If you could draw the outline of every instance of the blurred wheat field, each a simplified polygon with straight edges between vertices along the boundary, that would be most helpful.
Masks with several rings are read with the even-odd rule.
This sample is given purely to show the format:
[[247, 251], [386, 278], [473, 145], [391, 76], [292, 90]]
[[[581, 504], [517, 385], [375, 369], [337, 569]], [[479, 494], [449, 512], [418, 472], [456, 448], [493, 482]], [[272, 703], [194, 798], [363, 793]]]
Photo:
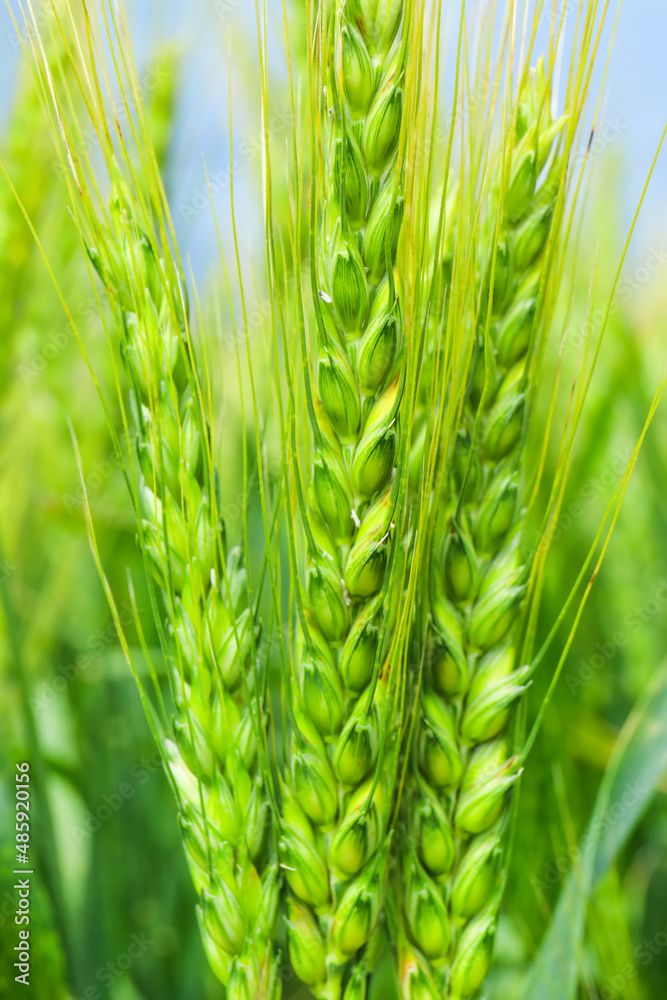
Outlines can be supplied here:
[[[149, 682], [148, 651], [165, 691], [168, 683], [121, 464], [87, 366], [17, 198], [3, 176], [0, 180], [0, 421], [0, 582], [3, 606], [0, 621], [0, 996], [22, 996], [14, 977], [14, 774], [17, 761], [31, 760], [34, 805], [30, 996], [126, 1000], [226, 996], [205, 959], [171, 789], [141, 706], [90, 548], [77, 448], [101, 558], [141, 678]], [[492, 971], [483, 996], [532, 999], [530, 976], [568, 883], [576, 881], [592, 820], [621, 845], [587, 885], [577, 989], [561, 1000], [654, 1000], [667, 989], [667, 679], [667, 508], [664, 502], [667, 429], [663, 405], [649, 429], [600, 573], [584, 611], [521, 782], [513, 824], [513, 846]], [[199, 269], [189, 293], [214, 340], [208, 344], [220, 475], [220, 509], [234, 545], [246, 534], [253, 570], [260, 575], [265, 541], [258, 464], [272, 489], [281, 478], [281, 439], [272, 405], [271, 292], [265, 288], [261, 198], [262, 176], [260, 101], [256, 85], [254, 16], [232, 21], [231, 42], [253, 57], [234, 59], [232, 133], [240, 150], [236, 176], [249, 334], [262, 422], [262, 462], [258, 458], [245, 375], [241, 400], [225, 279], [217, 261]], [[644, 427], [667, 354], [667, 256], [658, 240], [625, 264], [579, 429], [567, 489], [550, 538], [552, 552], [536, 629], [538, 649], [558, 617]], [[21, 63], [8, 107], [0, 160], [44, 248], [104, 390], [113, 391], [115, 377], [105, 329], [68, 204], [69, 195], [34, 80]], [[615, 148], [595, 162], [572, 295], [554, 323], [564, 333], [562, 351], [546, 358], [568, 387], [587, 333], [593, 280], [597, 302], [593, 323], [599, 328], [628, 229], [621, 207], [626, 180], [623, 153]], [[184, 83], [185, 44], [154, 46], [146, 57], [144, 102], [168, 196], [189, 142], [188, 107], [197, 97]], [[233, 168], [220, 148], [205, 169], [195, 148], [197, 187], [175, 197], [172, 211], [179, 234], [197, 232], [213, 201], [225, 225]], [[594, 805], [633, 717], [650, 720], [655, 736], [655, 793], [640, 787], [645, 763], [632, 757], [596, 821]], [[278, 73], [271, 95], [272, 148], [282, 153], [292, 137], [289, 81]], [[289, 179], [275, 170], [274, 201], [277, 225], [289, 234], [294, 222]], [[272, 624], [263, 634], [271, 698], [280, 704], [281, 662]], [[551, 669], [536, 673], [525, 710], [530, 733], [558, 657], [554, 651]], [[399, 999], [387, 961], [372, 976], [370, 1000]], [[283, 997], [303, 1000], [312, 995], [283, 964]], [[284, 539], [276, 549], [277, 573], [289, 577], [290, 552]], [[218, 81], [220, 127], [228, 130], [227, 83]], [[293, 240], [307, 267], [308, 218]], [[225, 21], [213, 10], [215, 44], [226, 50]], [[529, 438], [527, 465], [538, 467], [543, 439]], [[304, 11], [293, 3], [286, 14], [296, 38]], [[145, 645], [136, 629], [129, 580], [146, 630]], [[282, 11], [269, 3], [269, 22], [282, 34]], [[296, 68], [306, 65], [306, 42], [290, 55]], [[52, 55], [75, 90], [64, 51]], [[540, 545], [540, 523], [528, 524], [528, 544]], [[554, 445], [543, 458], [551, 475], [559, 464]], [[557, 417], [568, 412], [567, 389], [557, 397]], [[276, 745], [282, 748], [284, 719], [276, 712]], [[261, 617], [272, 622], [272, 601], [263, 595]], [[250, 476], [244, 489], [243, 421]], [[558, 635], [562, 647], [576, 607]], [[548, 398], [536, 408], [545, 419]]]

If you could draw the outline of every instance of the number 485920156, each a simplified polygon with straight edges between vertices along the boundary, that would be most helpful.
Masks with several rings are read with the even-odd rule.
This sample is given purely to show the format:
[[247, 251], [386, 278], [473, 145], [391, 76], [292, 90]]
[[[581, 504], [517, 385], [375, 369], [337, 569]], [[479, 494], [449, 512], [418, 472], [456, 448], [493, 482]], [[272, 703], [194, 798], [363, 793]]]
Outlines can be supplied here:
[[30, 806], [30, 787], [29, 764], [26, 762], [17, 764], [16, 783], [16, 832], [15, 836], [16, 846], [16, 857], [17, 863], [28, 864], [28, 857]]

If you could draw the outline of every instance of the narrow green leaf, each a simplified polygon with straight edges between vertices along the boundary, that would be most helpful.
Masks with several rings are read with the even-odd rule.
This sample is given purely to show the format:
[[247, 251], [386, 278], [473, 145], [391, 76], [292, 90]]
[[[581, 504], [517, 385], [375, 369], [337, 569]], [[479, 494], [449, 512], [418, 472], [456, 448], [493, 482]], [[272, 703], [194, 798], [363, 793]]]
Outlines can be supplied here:
[[663, 665], [625, 723], [601, 786], [591, 821], [582, 840], [579, 866], [570, 873], [561, 895], [550, 927], [529, 973], [521, 1000], [573, 1000], [576, 994], [581, 949], [588, 900], [594, 887], [612, 865], [648, 806], [667, 768], [667, 665]]

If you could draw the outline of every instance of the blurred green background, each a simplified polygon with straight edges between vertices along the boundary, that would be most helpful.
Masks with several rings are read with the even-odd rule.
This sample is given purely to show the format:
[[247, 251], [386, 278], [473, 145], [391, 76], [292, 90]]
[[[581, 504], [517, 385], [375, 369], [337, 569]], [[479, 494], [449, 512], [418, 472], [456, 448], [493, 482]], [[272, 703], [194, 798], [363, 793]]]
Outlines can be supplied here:
[[[7, 182], [0, 180], [0, 596], [0, 995], [22, 995], [13, 980], [13, 775], [17, 761], [30, 760], [33, 798], [32, 997], [124, 1000], [220, 997], [223, 991], [209, 972], [202, 951], [172, 802], [129, 670], [124, 661], [89, 546], [73, 439], [77, 441], [104, 568], [136, 644], [127, 594], [130, 573], [140, 609], [147, 606], [133, 519], [102, 407], [41, 255]], [[512, 865], [489, 996], [515, 999], [574, 861], [618, 732], [667, 655], [667, 415], [662, 407], [650, 429], [601, 573], [596, 582], [522, 783]], [[661, 168], [623, 273], [577, 440], [567, 493], [555, 532], [539, 627], [544, 637], [560, 611], [641, 431], [667, 355], [667, 248], [661, 243], [667, 187]], [[240, 4], [193, 4], [187, 19], [174, 3], [131, 8], [148, 111], [179, 234], [205, 301], [217, 276], [201, 156], [219, 176], [221, 218], [227, 197], [226, 56], [229, 36], [243, 55], [254, 45], [252, 19]], [[581, 996], [590, 1000], [652, 1000], [667, 993], [667, 775], [617, 862], [598, 884], [588, 909]], [[5, 63], [0, 158], [37, 230], [102, 384], [108, 390], [112, 377], [107, 343], [45, 121], [25, 66], [18, 57]], [[627, 36], [620, 30], [619, 57], [610, 69], [610, 104], [592, 146], [593, 175], [572, 312], [557, 319], [554, 341], [564, 334], [564, 372], [571, 377], [586, 321], [591, 273], [598, 266], [598, 300], [604, 305], [662, 121], [653, 89], [631, 117], [623, 101], [612, 107], [630, 60]], [[244, 151], [238, 191], [243, 209], [242, 252], [261, 267], [261, 166], [256, 78], [250, 60], [237, 59], [234, 76], [235, 142]], [[240, 533], [239, 442], [226, 439], [222, 503], [233, 539]], [[213, 346], [225, 395], [224, 421], [239, 421], [233, 383], [223, 377], [230, 346], [225, 338]], [[278, 74], [271, 131], [279, 143], [289, 132], [288, 98]], [[545, 692], [565, 629], [537, 678], [529, 698], [529, 722]], [[251, 312], [260, 331], [267, 300], [256, 278]], [[665, 19], [664, 9], [640, 3], [646, 27], [653, 13]], [[306, 995], [297, 984], [287, 981], [286, 998]], [[7, 51], [17, 48], [5, 19]], [[207, 16], [216, 29], [204, 37]], [[178, 36], [177, 46], [155, 42]], [[632, 141], [644, 135], [639, 155]]]

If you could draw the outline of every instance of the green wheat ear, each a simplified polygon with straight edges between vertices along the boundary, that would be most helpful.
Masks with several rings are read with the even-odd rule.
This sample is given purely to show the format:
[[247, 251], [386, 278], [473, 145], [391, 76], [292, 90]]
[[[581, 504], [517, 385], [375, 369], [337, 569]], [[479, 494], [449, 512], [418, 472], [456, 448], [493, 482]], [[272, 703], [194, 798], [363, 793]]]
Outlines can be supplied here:
[[526, 432], [528, 368], [537, 339], [541, 295], [549, 265], [547, 246], [557, 238], [554, 219], [564, 168], [562, 159], [552, 158], [546, 177], [541, 176], [566, 119], [551, 121], [549, 87], [542, 60], [527, 77], [519, 96], [514, 140], [508, 151], [508, 182], [478, 273], [477, 319], [467, 390], [440, 502], [430, 565], [430, 630], [421, 696], [421, 717], [413, 748], [413, 777], [408, 798], [410, 817], [403, 863], [404, 893], [403, 916], [407, 934], [426, 961], [414, 969], [408, 954], [405, 998], [443, 995], [459, 1000], [474, 996], [487, 976], [499, 902], [509, 792], [520, 773], [505, 738], [512, 706], [525, 690], [529, 668], [517, 664], [518, 630], [528, 577], [520, 549], [524, 515], [519, 503], [520, 470]]
[[[280, 996], [279, 958], [273, 948], [280, 915], [281, 878], [272, 826], [272, 786], [265, 751], [265, 682], [256, 659], [258, 624], [250, 606], [243, 555], [228, 545], [219, 506], [213, 439], [191, 332], [187, 296], [153, 150], [147, 131], [130, 53], [122, 52], [128, 76], [116, 78], [141, 150], [142, 168], [135, 173], [125, 136], [93, 81], [106, 80], [106, 66], [93, 55], [89, 65], [77, 47], [77, 76], [101, 144], [111, 184], [109, 204], [99, 195], [97, 175], [86, 155], [80, 124], [45, 57], [36, 56], [43, 93], [49, 95], [51, 118], [74, 203], [75, 220], [92, 266], [104, 285], [111, 308], [110, 346], [119, 353], [124, 377], [118, 383], [119, 405], [126, 431], [129, 459], [125, 467], [137, 518], [138, 541], [150, 579], [155, 620], [165, 653], [173, 714], [170, 722], [155, 677], [157, 706], [153, 706], [142, 687], [143, 702], [177, 798], [184, 848], [198, 898], [197, 911], [206, 955], [231, 1000], [252, 997], [275, 1000]], [[78, 37], [75, 21], [63, 28]]]
[[270, 944], [278, 928], [280, 873], [271, 856], [271, 806], [261, 762], [262, 747], [258, 727], [262, 707], [261, 682], [251, 668], [255, 626], [247, 602], [245, 571], [240, 551], [226, 548], [224, 526], [218, 512], [216, 471], [211, 459], [211, 430], [202, 408], [200, 383], [188, 330], [187, 309], [179, 277], [171, 261], [159, 257], [157, 240], [141, 227], [137, 203], [119, 171], [114, 178], [109, 228], [97, 226], [98, 246], [89, 248], [90, 257], [104, 282], [118, 318], [122, 362], [131, 390], [131, 429], [138, 467], [139, 542], [154, 580], [163, 597], [168, 624], [167, 645], [170, 683], [174, 706], [171, 735], [162, 746], [177, 793], [184, 847], [199, 900], [198, 914], [205, 948], [213, 969], [228, 988], [229, 997], [279, 995], [277, 962]]
[[318, 6], [313, 76], [317, 81], [313, 106], [320, 118], [314, 124], [323, 154], [313, 205], [311, 269], [317, 333], [310, 356], [313, 379], [306, 384], [313, 432], [312, 471], [302, 513], [306, 539], [305, 593], [297, 653], [292, 739], [286, 774], [281, 851], [291, 892], [289, 928], [290, 951], [294, 968], [318, 998], [361, 1000], [383, 939], [379, 926], [386, 884], [390, 840], [387, 830], [397, 755], [387, 727], [392, 711], [387, 671], [380, 671], [382, 635], [391, 631], [384, 598], [391, 570], [400, 439], [399, 411], [405, 377], [404, 333], [393, 268], [403, 213], [401, 152], [409, 12], [402, 0], [374, 4], [357, 0], [339, 6], [328, 20], [325, 5]]

